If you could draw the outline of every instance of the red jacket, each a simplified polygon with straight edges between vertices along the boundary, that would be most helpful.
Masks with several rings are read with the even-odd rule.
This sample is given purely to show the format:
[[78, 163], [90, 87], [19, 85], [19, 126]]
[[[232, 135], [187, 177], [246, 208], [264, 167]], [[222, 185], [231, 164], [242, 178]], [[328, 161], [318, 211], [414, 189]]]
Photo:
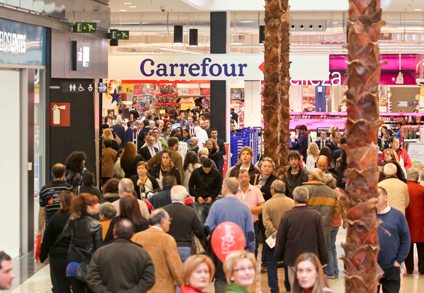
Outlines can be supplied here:
[[406, 209], [406, 216], [410, 232], [411, 238], [411, 243], [420, 243], [424, 242], [424, 219], [423, 215], [424, 207], [424, 187], [418, 183], [413, 181], [407, 181], [408, 188], [410, 201], [409, 205]]
[[[400, 148], [396, 151], [398, 158], [399, 163], [401, 158], [403, 159], [403, 161], [405, 170], [408, 170], [412, 165], [410, 157], [406, 150], [402, 148]], [[384, 161], [385, 153], [386, 152], [382, 152], [380, 161]]]
[[202, 291], [200, 291], [197, 289], [189, 285], [185, 285], [181, 287], [181, 289], [180, 293], [202, 293]]
[[399, 148], [397, 151], [398, 158], [399, 162], [402, 157], [403, 160], [405, 169], [408, 170], [412, 165], [409, 154], [403, 148]]

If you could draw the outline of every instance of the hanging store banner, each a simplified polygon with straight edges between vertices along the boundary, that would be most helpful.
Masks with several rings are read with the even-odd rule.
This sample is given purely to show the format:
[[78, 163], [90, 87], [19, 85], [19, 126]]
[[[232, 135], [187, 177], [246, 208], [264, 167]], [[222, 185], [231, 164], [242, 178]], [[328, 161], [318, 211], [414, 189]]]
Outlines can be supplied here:
[[45, 49], [46, 29], [42, 27], [1, 19], [0, 20], [0, 64], [38, 65], [39, 66], [45, 65]]
[[[130, 80], [137, 80], [141, 79], [148, 80], [263, 80], [264, 63], [264, 57], [261, 53], [256, 55], [250, 54], [211, 54], [207, 55], [193, 54], [160, 54], [156, 55], [109, 55], [109, 79]], [[329, 77], [329, 55], [292, 55], [290, 57], [291, 64], [290, 68], [291, 80], [297, 80], [327, 81]]]

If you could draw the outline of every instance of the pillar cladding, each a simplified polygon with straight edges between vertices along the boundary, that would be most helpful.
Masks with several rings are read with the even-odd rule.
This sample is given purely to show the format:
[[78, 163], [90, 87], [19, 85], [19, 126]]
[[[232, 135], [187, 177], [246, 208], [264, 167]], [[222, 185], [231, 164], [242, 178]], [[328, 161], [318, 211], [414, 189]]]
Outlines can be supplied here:
[[[227, 100], [231, 97], [227, 97], [225, 76], [222, 80], [211, 81], [210, 86], [211, 116], [211, 126], [217, 128], [220, 139], [221, 138], [226, 140], [227, 126], [227, 112], [229, 112]], [[227, 12], [210, 12], [210, 53], [215, 54], [227, 54]]]
[[273, 159], [276, 166], [274, 171], [275, 175], [280, 176], [284, 174], [288, 156], [290, 139], [289, 122], [290, 118], [289, 113], [290, 65], [289, 59], [290, 47], [289, 34], [290, 36], [289, 17], [289, 9], [288, 0], [265, 0], [265, 31], [264, 54], [265, 63], [264, 80], [264, 105], [262, 110], [265, 128], [263, 136], [265, 155]]
[[378, 129], [381, 123], [378, 110], [378, 89], [380, 78], [380, 55], [378, 43], [381, 29], [384, 23], [381, 19], [382, 13], [379, 0], [349, 0], [349, 18], [347, 24], [348, 48], [348, 65], [347, 118], [346, 125], [347, 147], [346, 146], [348, 168], [345, 174], [346, 178], [346, 190], [347, 196], [344, 204], [348, 211], [348, 225], [346, 242], [343, 246], [345, 253], [344, 259], [346, 275], [345, 284], [345, 292], [376, 292], [379, 278], [377, 258], [379, 248], [378, 241], [378, 223], [376, 215], [377, 187], [379, 173], [377, 163], [378, 148], [377, 143], [377, 137]]

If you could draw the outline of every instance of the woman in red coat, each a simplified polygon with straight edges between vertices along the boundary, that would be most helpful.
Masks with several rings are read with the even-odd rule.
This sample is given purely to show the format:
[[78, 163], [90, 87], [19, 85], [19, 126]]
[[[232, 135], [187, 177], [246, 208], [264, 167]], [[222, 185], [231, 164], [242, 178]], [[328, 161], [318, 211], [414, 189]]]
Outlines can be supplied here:
[[184, 266], [184, 281], [185, 285], [181, 287], [181, 293], [201, 293], [206, 292], [210, 283], [212, 280], [215, 272], [215, 268], [213, 262], [208, 256], [200, 254], [196, 254], [191, 256], [185, 261]]
[[412, 274], [414, 270], [413, 245], [415, 243], [417, 247], [418, 255], [418, 268], [420, 274], [424, 274], [424, 218], [423, 214], [424, 208], [424, 187], [418, 183], [419, 177], [418, 169], [412, 168], [407, 171], [407, 177], [408, 179], [407, 184], [409, 193], [410, 201], [409, 205], [406, 210], [406, 217], [408, 222], [411, 238], [411, 248], [408, 256], [405, 261], [406, 268], [408, 274]]

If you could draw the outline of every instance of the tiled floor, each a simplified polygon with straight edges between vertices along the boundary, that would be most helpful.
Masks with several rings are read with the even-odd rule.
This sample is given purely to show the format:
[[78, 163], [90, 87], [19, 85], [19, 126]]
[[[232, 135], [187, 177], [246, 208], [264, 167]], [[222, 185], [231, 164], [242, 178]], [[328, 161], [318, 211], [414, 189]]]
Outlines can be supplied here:
[[[21, 293], [44, 293], [51, 292], [51, 286], [49, 272], [49, 266], [40, 267], [32, 265], [32, 256], [27, 257], [22, 259], [15, 264], [15, 270], [16, 278], [14, 284], [14, 289], [4, 292]], [[402, 279], [402, 287], [400, 293], [419, 293], [424, 292], [424, 276], [420, 276], [415, 274], [412, 276], [404, 276]], [[267, 284], [267, 278], [266, 273], [258, 275], [258, 279], [256, 283], [256, 293], [265, 293], [269, 292]], [[335, 293], [344, 292], [344, 282], [342, 269], [339, 279], [329, 280], [329, 284]], [[345, 236], [345, 230], [340, 229], [337, 239], [338, 256], [342, 255], [342, 251], [340, 243], [344, 242]], [[284, 273], [281, 268], [279, 271], [279, 276], [280, 290], [284, 289], [283, 281]], [[33, 270], [38, 271], [26, 281], [27, 276], [32, 274]], [[339, 268], [343, 268], [343, 264], [339, 260]], [[21, 280], [26, 280], [23, 282], [19, 281]]]

